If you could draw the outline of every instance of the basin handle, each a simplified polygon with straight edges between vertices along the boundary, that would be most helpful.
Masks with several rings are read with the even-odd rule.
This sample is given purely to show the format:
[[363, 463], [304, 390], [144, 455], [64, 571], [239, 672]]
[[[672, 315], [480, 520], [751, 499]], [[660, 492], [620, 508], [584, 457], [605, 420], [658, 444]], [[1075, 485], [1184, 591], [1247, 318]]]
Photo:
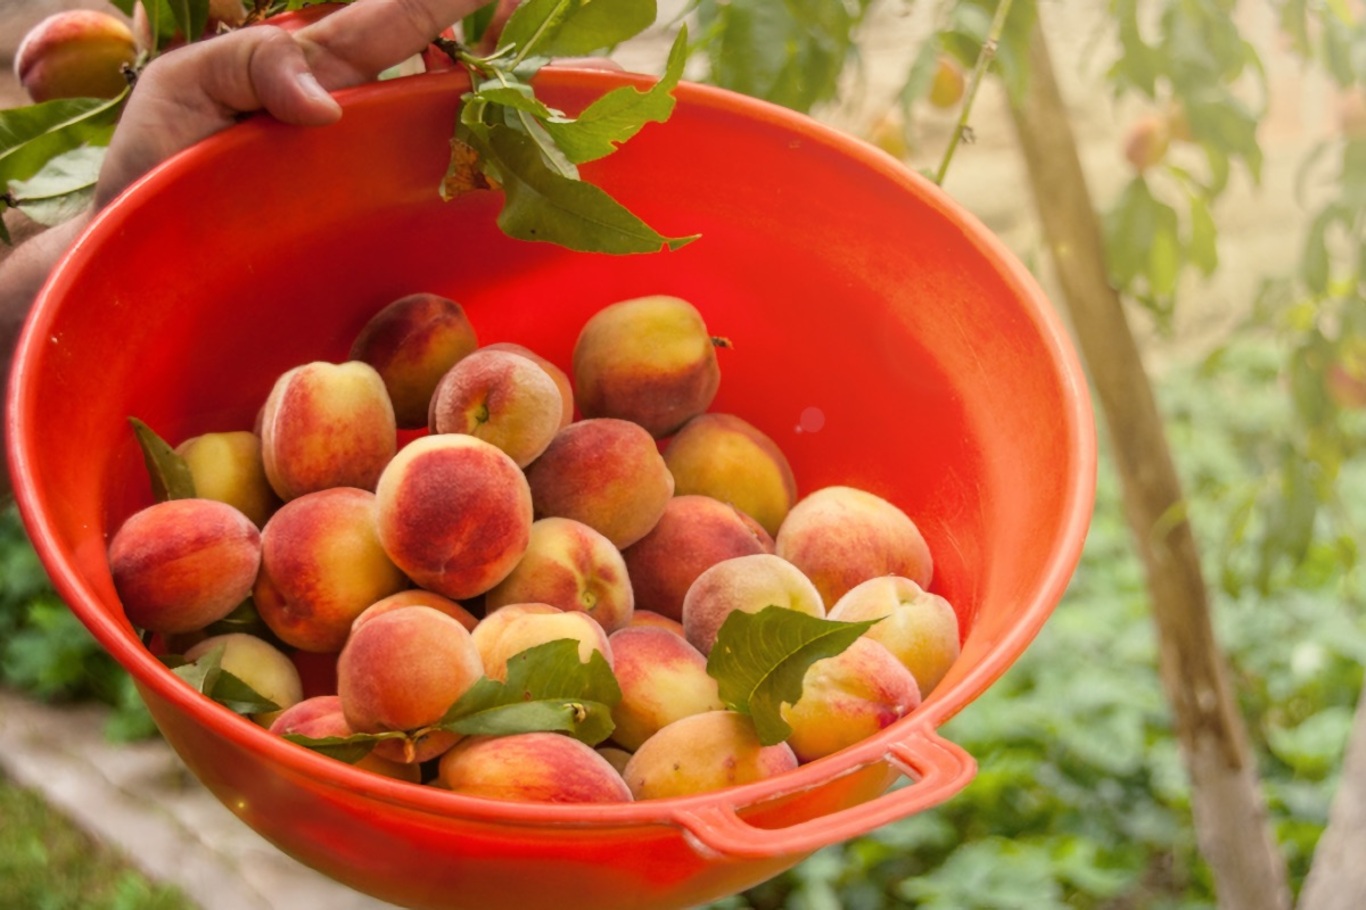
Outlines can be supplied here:
[[699, 851], [725, 857], [757, 859], [809, 853], [826, 846], [858, 837], [886, 824], [937, 805], [959, 792], [976, 775], [977, 763], [963, 748], [941, 737], [934, 728], [926, 725], [913, 728], [910, 735], [892, 744], [882, 758], [914, 782], [910, 785], [893, 789], [871, 800], [783, 828], [754, 827], [739, 816], [734, 804], [714, 803], [677, 813], [675, 820]]

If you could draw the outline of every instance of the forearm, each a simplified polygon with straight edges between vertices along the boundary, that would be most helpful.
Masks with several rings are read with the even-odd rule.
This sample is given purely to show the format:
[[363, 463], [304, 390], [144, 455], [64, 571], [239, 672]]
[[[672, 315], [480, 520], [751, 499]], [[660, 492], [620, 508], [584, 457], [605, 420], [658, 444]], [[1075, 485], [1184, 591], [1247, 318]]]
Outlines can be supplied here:
[[[37, 235], [16, 248], [0, 262], [0, 364], [7, 388], [14, 353], [18, 338], [31, 307], [48, 276], [62, 256], [90, 220], [90, 214], [86, 213]], [[0, 502], [8, 501], [10, 494], [10, 476], [7, 468], [0, 477]], [[0, 443], [5, 441], [6, 422], [0, 424]]]

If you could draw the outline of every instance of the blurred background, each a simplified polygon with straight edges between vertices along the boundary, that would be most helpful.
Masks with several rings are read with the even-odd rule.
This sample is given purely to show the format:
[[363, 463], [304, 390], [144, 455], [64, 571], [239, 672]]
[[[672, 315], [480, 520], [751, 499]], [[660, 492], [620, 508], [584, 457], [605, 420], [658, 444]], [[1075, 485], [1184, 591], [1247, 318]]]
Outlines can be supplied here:
[[[1360, 753], [1349, 753], [1366, 655], [1358, 549], [1366, 507], [1366, 302], [1362, 295], [1366, 202], [1366, 22], [1359, 4], [1340, 0], [1016, 0], [999, 21], [997, 0], [700, 0], [661, 3], [658, 25], [613, 54], [626, 68], [658, 74], [675, 29], [685, 20], [696, 43], [687, 74], [795, 108], [866, 139], [941, 183], [1031, 267], [1073, 327], [1094, 379], [1103, 457], [1092, 533], [1071, 589], [1035, 643], [995, 686], [942, 729], [980, 762], [978, 778], [948, 804], [818, 853], [793, 871], [717, 908], [917, 908], [951, 910], [1363, 906], [1361, 884], [1334, 856], [1363, 835], [1343, 807], [1366, 786]], [[54, 597], [11, 509], [0, 524], [0, 907], [74, 907], [381, 906], [314, 877], [246, 832], [177, 768], [124, 677]], [[6, 0], [0, 11], [0, 109], [28, 103], [9, 65], [25, 31], [48, 14], [65, 8], [115, 9], [101, 0]], [[1256, 904], [1229, 902], [1236, 878], [1264, 883]], [[17, 240], [40, 228], [12, 210], [4, 218]], [[1245, 759], [1232, 773], [1207, 759], [1211, 748]], [[985, 44], [996, 52], [979, 85], [973, 74]], [[1198, 686], [1212, 687], [1215, 710], [1186, 698]], [[971, 100], [964, 141], [954, 135]]]

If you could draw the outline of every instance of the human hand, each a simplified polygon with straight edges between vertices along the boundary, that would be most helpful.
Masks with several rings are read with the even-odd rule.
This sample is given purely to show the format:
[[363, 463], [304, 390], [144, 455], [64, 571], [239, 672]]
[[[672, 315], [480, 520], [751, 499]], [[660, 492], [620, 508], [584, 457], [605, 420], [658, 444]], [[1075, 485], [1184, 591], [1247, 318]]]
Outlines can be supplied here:
[[441, 31], [492, 0], [360, 0], [291, 33], [270, 24], [254, 25], [177, 49], [154, 60], [139, 77], [108, 150], [96, 189], [95, 207], [100, 209], [132, 182], [168, 157], [231, 125], [244, 114], [264, 110], [282, 121], [302, 125], [325, 125], [341, 117], [341, 109], [328, 92], [373, 80], [383, 70], [421, 52]]

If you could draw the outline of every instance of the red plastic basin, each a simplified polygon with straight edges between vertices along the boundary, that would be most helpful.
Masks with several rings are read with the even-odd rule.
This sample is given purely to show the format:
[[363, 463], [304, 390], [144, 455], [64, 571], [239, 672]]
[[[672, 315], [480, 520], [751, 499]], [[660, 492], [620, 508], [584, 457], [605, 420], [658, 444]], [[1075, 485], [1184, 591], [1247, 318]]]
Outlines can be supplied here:
[[[682, 908], [742, 890], [793, 866], [812, 852], [946, 800], [971, 781], [975, 762], [936, 729], [986, 689], [1026, 648], [1060, 598], [1079, 557], [1093, 502], [1096, 440], [1085, 380], [1062, 325], [1032, 278], [989, 232], [938, 189], [877, 150], [804, 117], [736, 94], [683, 84], [670, 122], [648, 127], [619, 152], [584, 171], [663, 233], [703, 235], [679, 252], [616, 258], [506, 239], [493, 224], [499, 200], [488, 192], [445, 203], [437, 197], [463, 77], [445, 72], [345, 92], [343, 121], [328, 128], [300, 130], [259, 117], [212, 138], [154, 171], [102, 213], [56, 270], [33, 311], [16, 357], [7, 413], [12, 480], [25, 523], [57, 589], [106, 649], [130, 671], [166, 738], [196, 775], [247, 824], [303, 862], [361, 891], [413, 908]], [[137, 416], [172, 441], [210, 430], [249, 428], [276, 375], [306, 360], [342, 360], [362, 323], [384, 303], [421, 289], [462, 301], [483, 341], [518, 340], [565, 366], [579, 326], [603, 304], [648, 293], [673, 293], [695, 302], [713, 332], [731, 339], [715, 409], [741, 414], [772, 436], [789, 455], [803, 493], [833, 482], [860, 486], [892, 499], [918, 521], [937, 557], [934, 589], [956, 604], [964, 633], [962, 657], [919, 710], [859, 745], [771, 780], [695, 797], [591, 808], [489, 801], [373, 776], [288, 743], [188, 689], [139, 643], [114, 594], [104, 552], [111, 530], [152, 496], [127, 417]], [[632, 76], [590, 71], [546, 71], [539, 82], [544, 98], [572, 110]]]

